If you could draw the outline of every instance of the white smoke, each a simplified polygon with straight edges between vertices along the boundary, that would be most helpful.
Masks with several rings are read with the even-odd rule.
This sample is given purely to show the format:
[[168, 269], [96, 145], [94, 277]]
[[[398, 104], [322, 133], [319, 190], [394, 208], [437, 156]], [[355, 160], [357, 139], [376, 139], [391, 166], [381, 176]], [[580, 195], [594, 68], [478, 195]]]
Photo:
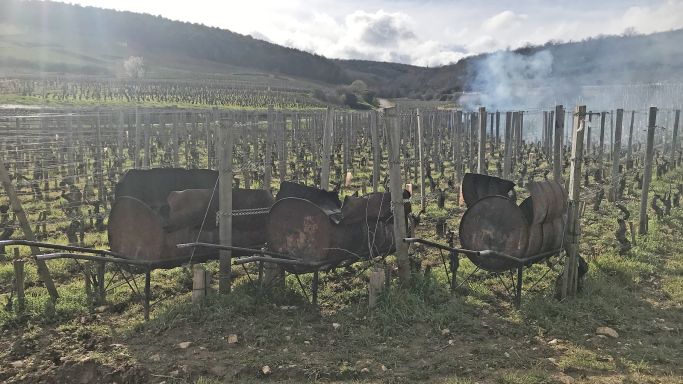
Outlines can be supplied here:
[[[549, 51], [543, 50], [530, 55], [523, 55], [518, 53], [503, 51], [486, 56], [475, 69], [475, 77], [471, 87], [479, 93], [479, 104], [493, 110], [507, 110], [534, 107], [539, 103], [539, 90], [548, 85], [547, 81], [552, 73], [553, 57]], [[478, 100], [469, 100], [473, 102]]]
[[560, 77], [553, 73], [553, 67], [561, 63], [555, 63], [553, 55], [549, 50], [543, 50], [528, 55], [507, 51], [497, 52], [475, 61], [475, 67], [471, 69], [474, 75], [469, 87], [474, 92], [460, 96], [460, 102], [467, 110], [474, 110], [480, 106], [499, 111], [546, 109], [551, 109], [556, 105], [561, 104], [568, 108], [572, 108], [576, 105], [586, 105], [594, 110], [607, 110], [619, 108], [641, 110], [653, 105], [663, 108], [680, 108], [683, 101], [683, 85], [679, 79], [663, 81], [657, 79], [656, 74], [652, 74], [650, 79], [641, 77], [637, 79], [631, 78], [632, 73], [610, 71], [609, 68], [602, 68], [600, 60], [590, 60], [583, 63], [583, 70], [577, 71], [577, 75]]

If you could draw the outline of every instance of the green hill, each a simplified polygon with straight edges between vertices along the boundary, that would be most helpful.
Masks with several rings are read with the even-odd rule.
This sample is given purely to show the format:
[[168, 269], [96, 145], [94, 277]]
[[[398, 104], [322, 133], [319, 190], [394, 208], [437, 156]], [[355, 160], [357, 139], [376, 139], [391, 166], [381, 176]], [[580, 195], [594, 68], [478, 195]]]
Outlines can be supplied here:
[[[479, 90], [491, 60], [500, 58], [502, 53], [484, 54], [465, 58], [454, 64], [435, 68], [425, 68], [401, 64], [356, 60], [335, 60], [266, 42], [225, 30], [170, 20], [150, 15], [39, 1], [0, 0], [0, 76], [9, 77], [34, 76], [90, 76], [102, 78], [124, 78], [123, 62], [130, 56], [143, 56], [147, 69], [146, 79], [219, 80], [238, 84], [301, 89], [324, 89], [329, 95], [330, 89], [362, 79], [379, 96], [393, 98], [403, 97], [430, 99], [452, 99], [458, 92]], [[545, 78], [556, 82], [589, 85], [682, 81], [683, 75], [683, 29], [649, 35], [599, 37], [578, 42], [554, 43], [524, 48], [505, 53], [529, 58], [544, 50], [553, 57]]]

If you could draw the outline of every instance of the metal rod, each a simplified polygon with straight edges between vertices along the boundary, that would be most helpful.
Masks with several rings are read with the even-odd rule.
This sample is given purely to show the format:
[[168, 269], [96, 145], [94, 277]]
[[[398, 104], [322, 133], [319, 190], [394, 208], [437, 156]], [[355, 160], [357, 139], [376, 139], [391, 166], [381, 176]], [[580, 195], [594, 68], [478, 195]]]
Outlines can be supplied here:
[[37, 260], [48, 260], [68, 258], [78, 260], [99, 261], [116, 263], [117, 264], [125, 264], [132, 265], [149, 266], [153, 264], [147, 261], [136, 260], [111, 257], [100, 256], [81, 254], [76, 254], [64, 252], [60, 252], [58, 253], [54, 253], [38, 255], [36, 257]]
[[291, 259], [291, 256], [284, 254], [263, 249], [256, 249], [216, 244], [199, 242], [189, 243], [177, 244], [176, 247], [180, 249], [185, 248], [202, 247], [215, 249], [220, 250], [228, 250], [242, 252], [251, 252], [255, 254], [268, 255], [284, 258], [288, 258]]
[[462, 253], [468, 255], [501, 258], [513, 263], [517, 266], [524, 266], [532, 264], [542, 259], [562, 251], [562, 249], [559, 249], [548, 251], [525, 258], [517, 258], [506, 254], [491, 250], [487, 250], [477, 251], [458, 248], [454, 248], [427, 240], [416, 238], [404, 238], [403, 241], [407, 243], [419, 243], [440, 249]]
[[271, 257], [259, 256], [253, 256], [251, 257], [247, 257], [235, 260], [233, 264], [238, 265], [255, 262], [264, 262], [276, 264], [292, 265], [297, 266], [322, 269], [329, 264], [328, 262], [308, 263], [296, 260], [288, 259], [275, 258]]
[[121, 256], [111, 251], [105, 250], [101, 250], [90, 248], [80, 247], [49, 243], [35, 241], [31, 241], [22, 239], [16, 240], [6, 240], [0, 241], [0, 247], [5, 246], [13, 246], [17, 245], [28, 246], [32, 246], [42, 248], [49, 248], [59, 250], [81, 252], [108, 255], [116, 257]]

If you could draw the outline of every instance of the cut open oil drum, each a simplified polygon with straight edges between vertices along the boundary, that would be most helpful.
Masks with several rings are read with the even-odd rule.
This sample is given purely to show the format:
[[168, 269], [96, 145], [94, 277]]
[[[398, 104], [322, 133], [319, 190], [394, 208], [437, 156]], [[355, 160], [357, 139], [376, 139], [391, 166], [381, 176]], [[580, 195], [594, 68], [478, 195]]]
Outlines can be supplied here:
[[[477, 251], [492, 250], [518, 258], [524, 258], [526, 254], [529, 232], [529, 226], [521, 208], [509, 199], [502, 196], [489, 196], [481, 199], [472, 205], [464, 214], [459, 226], [460, 241], [463, 248]], [[503, 259], [474, 255], [467, 255], [473, 263], [484, 270], [495, 272], [501, 272], [515, 267], [514, 263]]]
[[[268, 245], [271, 251], [277, 252], [289, 255], [295, 260], [310, 264], [328, 261], [328, 253], [333, 243], [333, 225], [329, 217], [320, 207], [305, 199], [291, 197], [278, 200], [272, 207], [269, 214], [267, 223]], [[301, 268], [295, 268], [285, 265], [284, 268], [291, 271], [304, 272]]]
[[462, 189], [462, 196], [468, 208], [469, 207], [484, 197], [497, 195], [506, 196], [515, 185], [512, 181], [496, 177], [481, 174], [467, 173], [463, 178], [461, 189]]

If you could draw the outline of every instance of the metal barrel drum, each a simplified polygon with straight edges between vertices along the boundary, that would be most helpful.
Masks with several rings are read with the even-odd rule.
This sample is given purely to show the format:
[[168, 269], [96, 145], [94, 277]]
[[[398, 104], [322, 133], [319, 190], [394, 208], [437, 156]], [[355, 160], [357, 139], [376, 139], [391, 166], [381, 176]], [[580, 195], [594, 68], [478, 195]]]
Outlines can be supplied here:
[[[149, 170], [138, 170], [124, 177], [117, 187], [117, 194], [108, 219], [108, 235], [110, 249], [122, 257], [148, 262], [155, 267], [168, 268], [181, 265], [191, 259], [198, 262], [218, 257], [217, 251], [199, 248], [192, 249], [188, 248], [178, 249], [176, 244], [196, 242], [218, 243], [218, 232], [215, 222], [218, 205], [213, 190], [217, 185], [212, 172], [207, 170], [153, 169]], [[264, 231], [267, 211], [274, 202], [269, 191], [258, 190], [234, 189], [232, 193], [233, 201], [233, 245], [248, 248], [261, 248], [265, 243], [266, 237]], [[202, 189], [210, 184], [212, 189]], [[242, 211], [249, 215], [237, 215]], [[178, 187], [188, 189], [178, 191]]]
[[143, 202], [131, 197], [121, 197], [116, 200], [110, 212], [108, 228], [108, 236], [110, 249], [123, 257], [148, 262], [159, 267], [171, 267], [179, 265], [192, 256], [197, 262], [214, 256], [212, 251], [197, 249], [193, 253], [192, 249], [176, 249], [177, 244], [196, 241], [211, 243], [217, 242], [216, 231], [202, 231], [187, 227], [168, 232], [164, 230], [164, 219]]
[[[346, 216], [341, 215], [342, 209], [324, 209], [310, 200], [296, 197], [287, 197], [277, 201], [270, 210], [266, 226], [268, 249], [285, 255], [301, 263], [298, 265], [284, 264], [282, 268], [295, 273], [304, 273], [335, 266], [343, 262], [351, 262], [372, 256], [385, 256], [395, 251], [393, 228], [393, 221], [386, 218], [379, 220], [363, 209], [361, 217], [352, 209], [346, 211]], [[373, 206], [374, 201], [370, 200], [369, 210], [381, 214], [385, 211]], [[385, 206], [388, 211], [389, 203]], [[368, 203], [367, 199], [362, 203]]]
[[[506, 196], [514, 186], [513, 182], [484, 175], [467, 174], [463, 181], [463, 194], [468, 207], [460, 223], [460, 240], [462, 248], [479, 251], [491, 250], [521, 259], [561, 248], [564, 231], [566, 204], [566, 194], [561, 185], [554, 181], [532, 182], [529, 186], [530, 196], [518, 206]], [[480, 268], [493, 272], [500, 272], [517, 267], [513, 261], [484, 255], [468, 255], [469, 259]]]
[[[333, 244], [333, 224], [329, 216], [319, 207], [308, 200], [294, 197], [277, 200], [270, 210], [266, 226], [267, 239], [269, 250], [291, 256], [292, 259], [311, 265], [323, 263], [331, 261], [328, 252]], [[283, 267], [291, 272], [303, 272], [303, 267], [284, 265]]]
[[[500, 196], [487, 196], [474, 203], [464, 214], [459, 227], [459, 231], [461, 246], [466, 249], [477, 250], [491, 250], [503, 253], [520, 259], [526, 256], [529, 226], [520, 207], [506, 197]], [[487, 271], [500, 272], [513, 268], [515, 264], [507, 260], [476, 255], [468, 255], [469, 259], [477, 266]]]
[[564, 226], [565, 220], [564, 215], [566, 208], [566, 196], [563, 187], [558, 183], [554, 181], [545, 181], [541, 182], [533, 182], [529, 184], [530, 196], [522, 202], [521, 207], [530, 224], [527, 252], [530, 256], [557, 249], [561, 246], [564, 233]]

